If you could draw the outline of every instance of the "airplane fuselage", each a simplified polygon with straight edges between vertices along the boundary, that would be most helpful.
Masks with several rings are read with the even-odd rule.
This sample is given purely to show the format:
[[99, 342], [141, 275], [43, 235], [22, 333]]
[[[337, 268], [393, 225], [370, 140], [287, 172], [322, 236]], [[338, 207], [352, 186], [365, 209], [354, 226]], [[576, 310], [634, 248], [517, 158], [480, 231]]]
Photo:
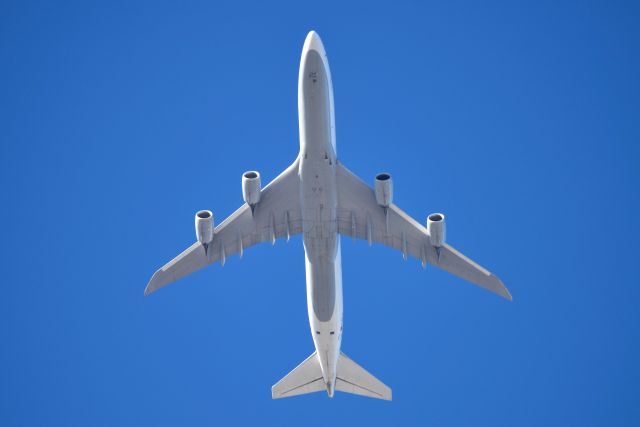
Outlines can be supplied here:
[[305, 251], [308, 313], [311, 331], [328, 393], [332, 397], [336, 376], [336, 370], [341, 344], [343, 311], [341, 257], [340, 242], [337, 227], [336, 147], [332, 84], [327, 58], [322, 43], [315, 33], [311, 33], [305, 42], [300, 65], [298, 88], [298, 99], [300, 142], [300, 159], [301, 201], [303, 221], [303, 240]]
[[410, 256], [419, 260], [424, 266], [429, 263], [510, 300], [512, 296], [499, 278], [446, 243], [444, 215], [439, 213], [428, 215], [426, 228], [392, 202], [393, 186], [389, 173], [376, 174], [373, 189], [337, 160], [333, 95], [331, 75], [324, 47], [317, 33], [311, 31], [305, 40], [299, 69], [298, 94], [300, 152], [294, 162], [263, 188], [258, 171], [247, 171], [242, 176], [242, 191], [244, 204], [214, 228], [213, 213], [208, 210], [198, 211], [195, 216], [196, 242], [155, 272], [145, 289], [147, 295], [215, 262], [223, 265], [230, 254], [242, 255], [245, 249], [259, 243], [302, 234], [305, 254], [308, 319], [316, 351], [271, 387], [272, 398], [277, 399], [326, 390], [331, 398], [335, 390], [385, 400], [392, 400], [392, 389], [340, 351], [343, 328], [343, 301], [340, 235], [382, 244], [401, 252], [405, 260]]

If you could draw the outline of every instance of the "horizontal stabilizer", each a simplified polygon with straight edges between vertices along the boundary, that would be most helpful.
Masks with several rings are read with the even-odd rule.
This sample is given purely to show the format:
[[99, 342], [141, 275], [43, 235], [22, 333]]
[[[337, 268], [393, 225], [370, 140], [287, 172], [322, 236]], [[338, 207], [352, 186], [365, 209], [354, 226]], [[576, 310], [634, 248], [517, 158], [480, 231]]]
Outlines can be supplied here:
[[315, 352], [299, 365], [272, 387], [272, 399], [288, 397], [320, 391], [326, 390], [321, 368], [316, 352]]
[[392, 393], [391, 389], [353, 361], [342, 352], [338, 361], [337, 374], [335, 389], [339, 391], [375, 398], [386, 400], [392, 400]]

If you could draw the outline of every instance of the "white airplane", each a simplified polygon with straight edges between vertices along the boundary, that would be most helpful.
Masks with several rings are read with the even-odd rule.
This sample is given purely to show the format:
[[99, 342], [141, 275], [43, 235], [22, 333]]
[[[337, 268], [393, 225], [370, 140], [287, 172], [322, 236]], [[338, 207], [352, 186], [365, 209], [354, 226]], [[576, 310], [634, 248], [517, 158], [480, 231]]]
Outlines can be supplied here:
[[154, 274], [144, 291], [146, 295], [193, 272], [218, 261], [223, 265], [228, 256], [238, 253], [241, 258], [245, 249], [262, 242], [285, 238], [302, 233], [305, 255], [308, 316], [316, 351], [271, 388], [274, 399], [325, 390], [331, 398], [335, 390], [391, 401], [391, 389], [373, 376], [340, 351], [343, 328], [343, 307], [340, 234], [389, 246], [400, 251], [405, 259], [410, 255], [421, 261], [423, 268], [429, 263], [510, 300], [511, 296], [501, 281], [491, 273], [450, 246], [445, 241], [445, 217], [439, 213], [428, 215], [426, 228], [393, 204], [392, 178], [387, 172], [376, 175], [373, 190], [345, 167], [337, 157], [332, 84], [328, 61], [322, 41], [316, 32], [311, 31], [306, 38], [302, 52], [298, 84], [298, 97], [300, 152], [294, 163], [262, 189], [260, 175], [257, 171], [246, 171], [242, 177], [242, 192], [245, 203], [214, 229], [213, 213], [205, 209], [195, 214], [196, 242]]

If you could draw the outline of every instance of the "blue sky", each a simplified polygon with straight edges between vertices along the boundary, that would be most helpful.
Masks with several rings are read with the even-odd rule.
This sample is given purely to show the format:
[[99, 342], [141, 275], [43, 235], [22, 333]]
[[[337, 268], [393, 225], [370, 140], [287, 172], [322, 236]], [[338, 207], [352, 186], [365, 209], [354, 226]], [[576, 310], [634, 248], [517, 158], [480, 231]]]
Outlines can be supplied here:
[[[640, 332], [638, 263], [640, 158], [640, 26], [640, 8], [633, 2], [348, 2], [3, 2], [0, 6], [0, 174], [3, 234], [0, 291], [0, 424], [7, 425], [355, 425], [638, 425], [640, 421]], [[219, 221], [241, 205], [240, 173], [257, 168], [268, 182], [294, 159], [298, 151], [297, 78], [300, 53], [307, 31], [318, 30], [327, 48], [334, 81], [338, 155], [346, 165], [368, 182], [381, 170], [394, 174], [396, 203], [421, 222], [434, 210], [447, 214], [449, 243], [501, 276], [515, 298], [512, 304], [433, 268], [426, 269], [387, 248], [343, 239], [345, 322], [343, 351], [395, 390], [392, 404], [339, 393], [332, 401], [324, 393], [272, 402], [269, 388], [313, 351], [306, 311], [302, 240], [251, 248], [244, 257], [201, 271], [145, 299], [142, 292], [152, 272], [194, 241], [193, 213], [211, 208]]]

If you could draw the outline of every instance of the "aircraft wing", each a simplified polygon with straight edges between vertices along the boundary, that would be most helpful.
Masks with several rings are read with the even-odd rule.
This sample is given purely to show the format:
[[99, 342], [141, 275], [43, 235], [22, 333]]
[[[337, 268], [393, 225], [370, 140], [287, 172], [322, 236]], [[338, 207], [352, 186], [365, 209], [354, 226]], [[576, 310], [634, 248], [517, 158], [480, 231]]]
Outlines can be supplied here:
[[484, 288], [511, 301], [511, 295], [499, 278], [459, 252], [446, 243], [437, 249], [431, 244], [429, 234], [426, 228], [392, 203], [386, 211], [376, 202], [374, 190], [340, 163], [337, 163], [338, 212], [338, 230], [340, 234], [369, 241], [369, 244], [376, 242], [401, 251], [405, 259], [409, 256], [419, 259], [423, 266], [430, 263], [472, 283]]
[[179, 255], [155, 272], [147, 286], [144, 293], [148, 295], [160, 288], [217, 261], [224, 265], [226, 257], [235, 254], [242, 256], [244, 249], [265, 241], [275, 242], [277, 238], [288, 237], [302, 232], [302, 219], [299, 194], [298, 164], [297, 160], [264, 188], [261, 193], [260, 202], [256, 205], [253, 214], [248, 204], [243, 205], [214, 229], [214, 236], [206, 251], [200, 243], [196, 242]]

